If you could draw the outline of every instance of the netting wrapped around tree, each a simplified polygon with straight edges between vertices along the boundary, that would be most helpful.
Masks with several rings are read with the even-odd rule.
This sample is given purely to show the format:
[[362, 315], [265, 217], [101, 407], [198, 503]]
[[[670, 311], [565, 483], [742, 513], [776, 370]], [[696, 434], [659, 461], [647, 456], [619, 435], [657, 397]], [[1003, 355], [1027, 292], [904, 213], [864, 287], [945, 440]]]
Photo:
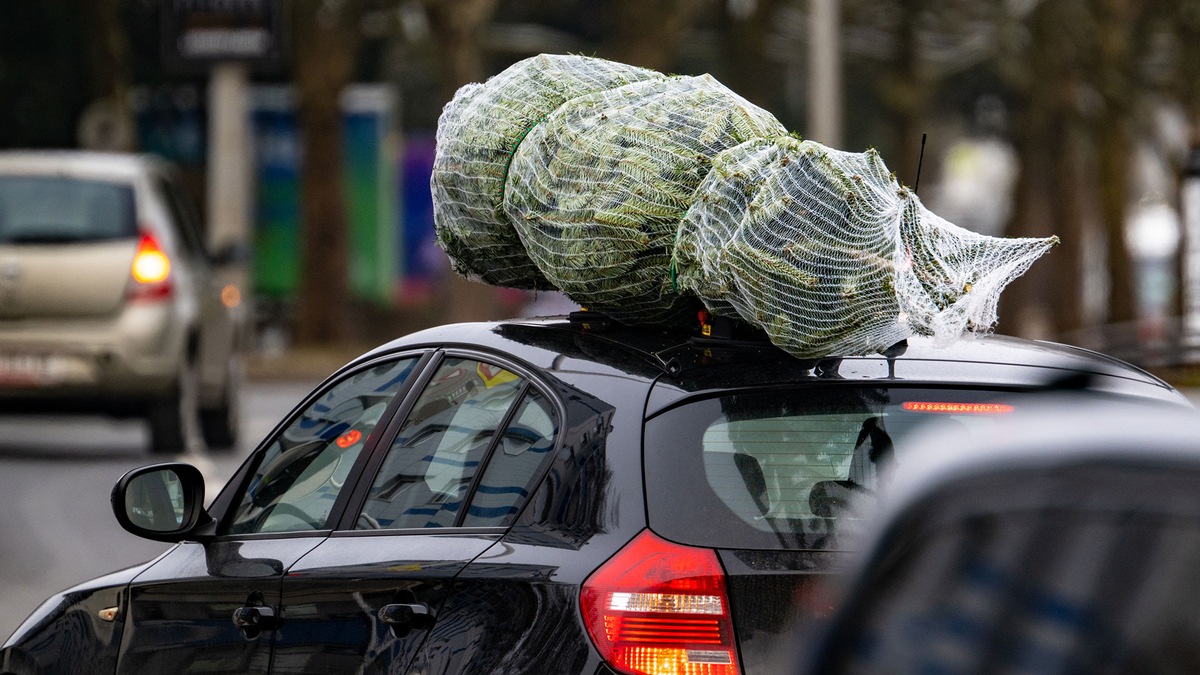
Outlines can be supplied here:
[[670, 278], [671, 256], [679, 225], [694, 201], [695, 189], [708, 174], [713, 156], [755, 138], [787, 133], [773, 116], [741, 98], [711, 77], [672, 77], [669, 87], [658, 81], [645, 81], [580, 97], [559, 108], [532, 130], [513, 156], [503, 205], [533, 261], [553, 285], [584, 306], [629, 323], [672, 323], [695, 319], [695, 299], [678, 292]]
[[700, 301], [714, 314], [736, 317], [763, 328], [776, 344], [800, 357], [873, 353], [915, 333], [948, 341], [968, 331], [988, 331], [995, 322], [999, 292], [1058, 239], [1002, 239], [970, 233], [935, 216], [894, 179], [875, 152], [849, 153], [791, 137], [773, 116], [745, 101], [710, 77], [671, 77], [594, 58], [541, 56], [523, 61], [484, 83], [463, 88], [440, 119], [432, 187], [439, 240], [461, 274], [493, 284], [523, 288], [557, 288], [581, 304], [628, 323], [667, 324], [690, 320]]
[[719, 155], [680, 228], [674, 257], [680, 287], [696, 292], [715, 313], [732, 314], [763, 328], [774, 343], [801, 357], [877, 352], [914, 333], [948, 339], [993, 326], [999, 292], [1056, 242], [1052, 239], [999, 239], [968, 232], [937, 217], [892, 177], [876, 152], [852, 153], [833, 150], [817, 143], [787, 137], [750, 142]]
[[526, 60], [481, 84], [469, 84], [460, 88], [439, 119], [436, 137], [436, 153], [431, 184], [435, 206], [434, 219], [439, 243], [449, 255], [456, 271], [469, 278], [503, 287], [534, 289], [553, 289], [525, 252], [523, 245], [503, 210], [504, 185], [513, 154], [532, 128], [565, 103], [583, 95], [645, 80], [666, 80], [666, 76], [658, 72], [604, 60], [570, 56], [542, 55]]

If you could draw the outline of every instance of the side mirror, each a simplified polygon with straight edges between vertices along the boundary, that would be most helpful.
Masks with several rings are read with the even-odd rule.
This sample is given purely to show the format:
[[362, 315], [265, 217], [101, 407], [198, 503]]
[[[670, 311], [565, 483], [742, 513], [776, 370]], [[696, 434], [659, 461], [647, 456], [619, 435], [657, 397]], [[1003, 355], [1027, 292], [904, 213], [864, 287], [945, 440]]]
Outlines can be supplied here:
[[133, 469], [120, 478], [112, 491], [111, 502], [115, 517], [124, 529], [140, 537], [157, 541], [178, 542], [193, 536], [198, 528], [211, 522], [211, 518], [204, 508], [204, 479], [199, 470], [186, 463], [165, 463]]

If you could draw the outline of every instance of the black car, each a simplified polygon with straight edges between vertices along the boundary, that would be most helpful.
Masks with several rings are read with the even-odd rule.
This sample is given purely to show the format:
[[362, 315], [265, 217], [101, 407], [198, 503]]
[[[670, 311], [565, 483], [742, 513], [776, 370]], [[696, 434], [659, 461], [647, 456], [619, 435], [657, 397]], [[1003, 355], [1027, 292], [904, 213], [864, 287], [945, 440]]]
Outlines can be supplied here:
[[705, 325], [694, 334], [626, 327], [586, 312], [565, 318], [454, 325], [418, 332], [371, 351], [339, 370], [296, 407], [253, 453], [206, 508], [200, 472], [181, 463], [132, 470], [113, 489], [113, 509], [126, 530], [176, 545], [157, 560], [77, 586], [49, 600], [22, 625], [0, 651], [0, 673], [68, 672], [483, 673], [773, 673], [791, 656], [792, 627], [830, 611], [816, 581], [845, 567], [847, 537], [863, 526], [854, 499], [876, 489], [890, 464], [902, 462], [910, 434], [928, 420], [951, 420], [984, 435], [1002, 418], [1037, 408], [1041, 391], [1071, 389], [1095, 401], [1115, 399], [1146, 406], [1191, 407], [1182, 395], [1155, 377], [1113, 359], [1075, 348], [999, 337], [979, 338], [938, 349], [915, 338], [880, 355], [806, 361], [789, 356], [757, 335], [726, 324]]
[[885, 497], [865, 545], [861, 567], [839, 579], [837, 611], [825, 627], [796, 636], [796, 644], [811, 643], [793, 672], [809, 675], [959, 673], [1066, 675], [1071, 674], [1200, 673], [1200, 624], [1194, 616], [1200, 593], [1200, 418], [1193, 412], [1139, 410], [1133, 425], [1127, 409], [1066, 398], [1049, 400], [1038, 414], [1006, 420], [996, 436], [974, 440], [970, 454], [953, 451], [964, 443], [960, 430], [943, 430], [921, 439], [922, 451], [909, 455], [894, 477], [899, 486]]

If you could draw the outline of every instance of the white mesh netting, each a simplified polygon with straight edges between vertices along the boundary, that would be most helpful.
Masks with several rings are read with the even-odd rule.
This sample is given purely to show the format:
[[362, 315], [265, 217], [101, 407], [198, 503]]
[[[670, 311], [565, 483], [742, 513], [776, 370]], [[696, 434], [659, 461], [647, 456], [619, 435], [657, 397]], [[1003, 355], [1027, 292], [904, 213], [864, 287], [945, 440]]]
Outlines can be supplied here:
[[432, 185], [438, 239], [460, 273], [488, 283], [521, 288], [558, 288], [578, 303], [628, 323], [671, 324], [692, 321], [700, 301], [714, 314], [735, 317], [764, 329], [774, 343], [801, 358], [879, 352], [911, 334], [926, 334], [947, 341], [965, 333], [991, 330], [1000, 291], [1055, 243], [1057, 239], [1003, 239], [970, 233], [936, 216], [895, 180], [874, 151], [852, 154], [795, 138], [772, 116], [708, 77], [673, 77], [589, 57], [541, 56], [522, 61], [484, 83], [462, 88], [441, 115]]
[[988, 330], [995, 322], [999, 292], [1055, 243], [1055, 239], [1002, 239], [975, 234], [948, 223], [925, 208], [914, 194], [897, 183], [875, 151], [854, 153], [833, 150], [814, 142], [785, 137], [748, 142], [717, 157], [679, 231], [674, 257], [680, 286], [696, 293], [715, 314], [732, 314], [763, 328], [773, 341], [799, 357], [877, 352], [914, 333], [949, 340], [968, 331]]
[[568, 56], [541, 55], [521, 62], [481, 84], [471, 84], [461, 87], [439, 117], [432, 182], [435, 224], [440, 245], [449, 255], [456, 271], [472, 279], [499, 286], [532, 289], [553, 289], [525, 252], [523, 245], [503, 209], [504, 186], [513, 154], [531, 129], [566, 102], [583, 95], [649, 79], [664, 80], [662, 73], [608, 61]]

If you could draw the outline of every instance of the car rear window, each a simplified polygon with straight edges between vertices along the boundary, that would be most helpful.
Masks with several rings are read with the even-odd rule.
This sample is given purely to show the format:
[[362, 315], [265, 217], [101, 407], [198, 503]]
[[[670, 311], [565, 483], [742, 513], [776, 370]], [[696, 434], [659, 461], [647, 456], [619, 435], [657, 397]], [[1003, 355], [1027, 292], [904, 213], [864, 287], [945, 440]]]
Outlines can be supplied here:
[[133, 190], [129, 184], [54, 176], [0, 176], [0, 243], [31, 244], [85, 242], [134, 237], [137, 232]]
[[762, 391], [695, 400], [656, 416], [647, 423], [645, 454], [647, 496], [651, 528], [666, 538], [683, 543], [724, 548], [839, 550], [839, 536], [851, 532], [861, 522], [854, 510], [884, 486], [890, 465], [903, 461], [907, 439], [917, 427], [934, 420], [967, 427], [972, 436], [988, 433], [1000, 416], [1020, 411], [1022, 402], [1035, 400], [1015, 393], [969, 390], [858, 388], [847, 386], [817, 390]]

